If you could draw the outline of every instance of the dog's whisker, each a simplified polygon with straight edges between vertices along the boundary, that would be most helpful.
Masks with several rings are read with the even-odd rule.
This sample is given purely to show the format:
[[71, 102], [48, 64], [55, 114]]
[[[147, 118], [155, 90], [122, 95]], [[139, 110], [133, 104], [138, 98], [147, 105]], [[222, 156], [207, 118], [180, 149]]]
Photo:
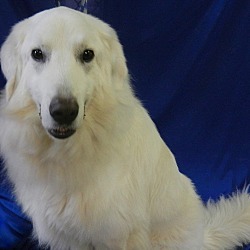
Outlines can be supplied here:
[[85, 113], [86, 109], [86, 105], [84, 105], [84, 109], [83, 120], [86, 116], [86, 111]]
[[39, 106], [39, 115], [40, 119], [42, 119], [41, 112], [41, 103]]

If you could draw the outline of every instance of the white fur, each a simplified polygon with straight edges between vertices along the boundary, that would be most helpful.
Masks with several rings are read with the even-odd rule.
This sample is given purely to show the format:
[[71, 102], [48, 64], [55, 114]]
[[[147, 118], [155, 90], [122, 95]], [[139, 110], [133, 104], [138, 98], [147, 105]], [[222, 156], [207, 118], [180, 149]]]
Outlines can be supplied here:
[[[17, 24], [3, 45], [1, 51], [1, 59], [2, 69], [7, 79], [6, 89], [2, 100], [0, 118], [0, 145], [1, 153], [4, 157], [8, 173], [15, 186], [17, 198], [34, 223], [35, 232], [41, 244], [48, 244], [54, 249], [68, 249], [125, 250], [159, 249], [180, 250], [215, 250], [230, 249], [250, 241], [250, 197], [246, 190], [228, 199], [222, 198], [217, 204], [209, 203], [205, 209], [198, 196], [190, 180], [179, 172], [174, 157], [161, 138], [148, 114], [134, 95], [129, 84], [129, 78], [122, 48], [113, 29], [98, 19], [66, 8], [62, 7], [42, 12]], [[74, 96], [79, 104], [79, 113], [72, 125], [77, 131], [67, 139], [56, 139], [47, 132], [55, 123], [49, 113], [49, 105], [53, 97], [58, 95]], [[85, 48], [94, 50], [95, 56], [91, 62], [83, 63], [77, 59]], [[31, 51], [36, 48], [41, 48], [46, 55], [46, 63], [32, 60]]]

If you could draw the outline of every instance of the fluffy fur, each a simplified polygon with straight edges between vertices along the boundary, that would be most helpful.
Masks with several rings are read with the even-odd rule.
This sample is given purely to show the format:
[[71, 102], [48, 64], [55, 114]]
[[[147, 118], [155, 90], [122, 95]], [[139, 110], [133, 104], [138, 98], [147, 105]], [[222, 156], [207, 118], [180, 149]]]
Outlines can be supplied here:
[[[6, 88], [3, 94], [0, 115], [0, 147], [9, 176], [15, 186], [15, 193], [24, 210], [31, 218], [34, 224], [35, 233], [41, 244], [51, 245], [52, 249], [141, 250], [184, 250], [213, 250], [232, 249], [250, 241], [250, 198], [247, 190], [235, 194], [228, 199], [222, 198], [217, 203], [209, 202], [207, 206], [203, 205], [190, 180], [179, 172], [174, 157], [161, 138], [148, 114], [134, 95], [129, 83], [129, 78], [122, 48], [113, 29], [98, 19], [66, 8], [61, 7], [42, 12], [17, 24], [13, 29], [1, 49], [1, 63], [3, 72], [7, 80]], [[69, 124], [62, 124], [55, 121], [51, 115], [50, 106], [54, 97], [76, 100], [79, 107], [77, 118]], [[83, 60], [83, 51], [90, 50], [94, 51], [94, 58], [87, 62]], [[36, 59], [31, 55], [34, 48], [42, 51], [44, 57]], [[50, 131], [54, 129], [65, 138], [57, 139]], [[72, 136], [67, 135], [69, 129], [76, 131]]]

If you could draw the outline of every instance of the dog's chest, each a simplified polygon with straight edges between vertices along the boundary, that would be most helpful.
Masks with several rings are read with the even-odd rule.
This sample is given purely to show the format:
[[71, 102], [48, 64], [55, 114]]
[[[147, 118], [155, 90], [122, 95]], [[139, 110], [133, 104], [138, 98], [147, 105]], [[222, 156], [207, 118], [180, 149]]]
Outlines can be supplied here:
[[[36, 146], [33, 151], [25, 151], [25, 154], [17, 154], [15, 158], [8, 158], [9, 168], [13, 181], [16, 185], [17, 195], [25, 210], [32, 219], [34, 223], [35, 229], [40, 239], [45, 235], [45, 243], [47, 237], [63, 238], [73, 239], [77, 242], [87, 242], [89, 239], [99, 237], [100, 233], [110, 228], [109, 232], [117, 233], [114, 223], [116, 216], [114, 210], [119, 203], [115, 201], [117, 194], [117, 187], [120, 186], [120, 178], [122, 171], [119, 170], [119, 162], [114, 157], [105, 159], [105, 161], [98, 160], [98, 157], [86, 157], [81, 153], [74, 154], [69, 150], [66, 154], [65, 150], [50, 150], [50, 154], [43, 155], [36, 151]], [[22, 170], [16, 167], [22, 165]]]
[[[98, 227], [98, 224], [103, 223], [104, 218], [106, 218], [105, 213], [105, 206], [102, 205], [107, 202], [99, 195], [95, 195], [90, 193], [85, 194], [85, 192], [76, 192], [69, 194], [61, 194], [59, 193], [52, 195], [48, 191], [47, 196], [41, 193], [40, 202], [36, 202], [35, 198], [30, 205], [29, 211], [36, 228], [38, 235], [43, 234], [44, 231], [51, 232], [51, 235], [56, 235], [59, 239], [63, 235], [71, 239], [75, 239], [75, 241], [84, 241], [92, 237]], [[28, 203], [24, 204], [28, 206]]]

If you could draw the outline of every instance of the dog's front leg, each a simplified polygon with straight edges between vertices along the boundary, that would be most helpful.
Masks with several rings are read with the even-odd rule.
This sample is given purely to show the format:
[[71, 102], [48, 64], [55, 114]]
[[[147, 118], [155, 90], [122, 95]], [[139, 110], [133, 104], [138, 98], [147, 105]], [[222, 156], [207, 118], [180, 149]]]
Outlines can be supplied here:
[[110, 242], [107, 244], [95, 244], [94, 249], [95, 250], [127, 250], [126, 245], [126, 243], [122, 242], [118, 241], [120, 242], [113, 241], [111, 242]]
[[129, 236], [126, 246], [126, 250], [152, 250], [151, 243], [148, 232], [145, 230], [134, 230]]
[[[66, 249], [73, 250], [96, 250], [96, 248], [95, 248], [90, 244], [88, 245], [75, 246], [71, 246], [68, 248]], [[55, 249], [50, 249], [53, 250], [57, 250]]]
[[95, 244], [95, 245], [94, 249], [97, 250], [151, 250], [151, 244], [147, 233], [146, 232], [134, 231], [134, 232], [130, 234], [128, 238], [124, 240], [124, 239], [111, 240], [107, 242], [104, 244]]

